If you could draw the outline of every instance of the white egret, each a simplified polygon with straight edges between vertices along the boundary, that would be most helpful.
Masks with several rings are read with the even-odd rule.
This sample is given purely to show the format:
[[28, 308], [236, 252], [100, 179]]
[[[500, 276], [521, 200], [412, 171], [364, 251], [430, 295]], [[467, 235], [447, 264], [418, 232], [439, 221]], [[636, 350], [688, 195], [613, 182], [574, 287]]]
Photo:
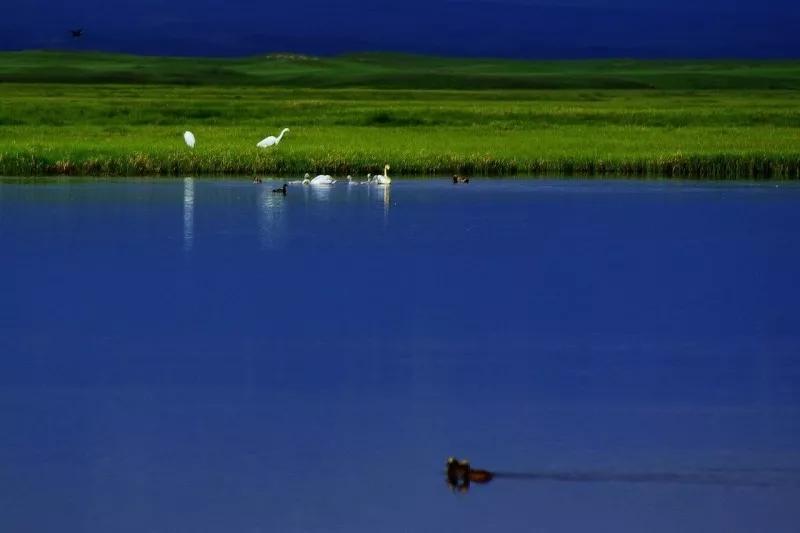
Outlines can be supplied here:
[[196, 141], [194, 134], [190, 131], [185, 131], [183, 135], [184, 137], [185, 143], [186, 143], [188, 147], [193, 148], [195, 147]]
[[387, 163], [384, 168], [384, 175], [377, 175], [373, 177], [373, 181], [378, 184], [387, 185], [391, 183], [391, 179], [388, 175], [388, 171], [390, 167]]
[[278, 137], [272, 136], [267, 137], [259, 142], [255, 145], [260, 148], [265, 148], [273, 146], [278, 144], [282, 139], [285, 133], [291, 131], [287, 128], [284, 128], [281, 132]]

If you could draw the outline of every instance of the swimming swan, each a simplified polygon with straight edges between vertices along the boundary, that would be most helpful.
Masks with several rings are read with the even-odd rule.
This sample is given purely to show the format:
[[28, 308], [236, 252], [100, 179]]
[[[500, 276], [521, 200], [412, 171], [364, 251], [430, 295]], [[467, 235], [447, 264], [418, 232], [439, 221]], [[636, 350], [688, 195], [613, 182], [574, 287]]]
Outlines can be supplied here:
[[287, 128], [284, 128], [278, 137], [272, 136], [267, 137], [259, 142], [255, 145], [260, 148], [265, 148], [273, 146], [278, 144], [282, 139], [285, 133], [291, 131]]
[[331, 185], [336, 183], [336, 180], [329, 175], [318, 175], [310, 180], [310, 174], [306, 173], [302, 184], [315, 185]]
[[360, 185], [364, 184], [365, 185], [371, 182], [371, 176], [364, 181], [359, 181], [355, 180], [352, 176], [348, 175], [347, 177], [348, 185]]
[[373, 181], [377, 184], [385, 185], [390, 184], [392, 180], [388, 176], [388, 171], [390, 167], [387, 163], [384, 168], [384, 175], [377, 175], [373, 177]]

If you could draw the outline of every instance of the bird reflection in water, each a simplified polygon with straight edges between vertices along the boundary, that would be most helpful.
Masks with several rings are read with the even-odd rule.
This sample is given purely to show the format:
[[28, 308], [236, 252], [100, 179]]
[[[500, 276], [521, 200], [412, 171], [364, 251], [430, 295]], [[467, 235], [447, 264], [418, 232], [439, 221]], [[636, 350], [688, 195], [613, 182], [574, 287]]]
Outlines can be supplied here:
[[308, 188], [314, 201], [326, 203], [330, 202], [331, 198], [331, 193], [333, 189], [332, 185], [324, 184], [318, 185], [313, 185]]
[[383, 185], [383, 197], [384, 219], [384, 224], [388, 223], [388, 218], [389, 210], [391, 203], [391, 185]]
[[259, 228], [261, 247], [268, 249], [276, 249], [281, 247], [284, 241], [287, 232], [286, 223], [286, 204], [285, 193], [277, 193], [267, 188], [264, 188], [259, 191], [258, 199], [259, 207]]
[[194, 178], [188, 177], [184, 179], [183, 202], [183, 234], [184, 250], [188, 251], [192, 250], [194, 233]]

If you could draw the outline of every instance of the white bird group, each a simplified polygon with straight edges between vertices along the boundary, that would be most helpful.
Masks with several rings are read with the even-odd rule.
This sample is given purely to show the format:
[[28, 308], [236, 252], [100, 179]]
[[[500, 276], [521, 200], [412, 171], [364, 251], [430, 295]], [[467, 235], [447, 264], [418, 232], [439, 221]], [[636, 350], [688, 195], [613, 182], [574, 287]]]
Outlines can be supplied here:
[[[284, 128], [278, 136], [268, 136], [256, 144], [257, 147], [262, 148], [270, 147], [278, 144], [286, 133], [290, 131], [288, 128]], [[186, 145], [190, 148], [194, 148], [196, 144], [196, 139], [194, 135], [191, 131], [185, 131], [183, 135]]]
[[[391, 167], [386, 163], [383, 175], [376, 175], [368, 174], [366, 181], [360, 182], [354, 181], [351, 176], [347, 177], [349, 184], [365, 184], [374, 183], [380, 185], [390, 185], [391, 179], [388, 175], [388, 171]], [[329, 175], [318, 175], [312, 179], [307, 172], [302, 181], [298, 180], [289, 182], [290, 184], [317, 185], [330, 185], [335, 184], [337, 180]], [[285, 134], [291, 130], [284, 128], [277, 137], [273, 136], [267, 137], [255, 145], [260, 148], [266, 148], [279, 144]], [[183, 135], [185, 142], [188, 147], [193, 149], [196, 144], [196, 139], [194, 134], [190, 131], [185, 131]]]
[[[384, 168], [384, 175], [376, 175], [368, 174], [365, 181], [355, 181], [352, 176], [348, 175], [347, 178], [348, 185], [367, 185], [371, 183], [379, 185], [389, 185], [392, 181], [388, 174], [389, 167], [388, 163]], [[313, 178], [311, 178], [310, 174], [306, 173], [303, 180], [297, 180], [288, 182], [289, 184], [316, 185], [332, 185], [338, 182], [336, 179], [329, 175], [318, 175]]]

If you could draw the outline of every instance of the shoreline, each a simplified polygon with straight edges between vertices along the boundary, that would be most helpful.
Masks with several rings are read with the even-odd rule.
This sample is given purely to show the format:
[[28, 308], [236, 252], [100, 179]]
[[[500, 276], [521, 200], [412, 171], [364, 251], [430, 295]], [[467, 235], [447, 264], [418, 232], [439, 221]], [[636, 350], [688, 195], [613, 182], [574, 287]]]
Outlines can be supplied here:
[[[447, 162], [415, 161], [392, 164], [392, 175], [398, 177], [440, 177], [459, 173], [477, 177], [604, 177], [739, 181], [746, 180], [800, 180], [800, 155], [726, 154], [706, 155], [676, 154], [670, 156], [594, 159], [584, 157], [544, 159], [493, 158], [486, 155], [461, 159], [451, 156]], [[228, 157], [201, 156], [183, 151], [167, 154], [132, 153], [126, 156], [89, 155], [81, 160], [56, 156], [43, 157], [30, 152], [0, 153], [0, 176], [7, 177], [131, 177], [250, 176], [254, 175], [280, 177], [301, 176], [306, 172], [358, 177], [377, 172], [378, 164], [370, 165], [345, 159], [320, 162], [318, 158], [293, 159], [251, 157], [232, 160]], [[374, 156], [375, 161], [393, 161], [391, 157]]]

